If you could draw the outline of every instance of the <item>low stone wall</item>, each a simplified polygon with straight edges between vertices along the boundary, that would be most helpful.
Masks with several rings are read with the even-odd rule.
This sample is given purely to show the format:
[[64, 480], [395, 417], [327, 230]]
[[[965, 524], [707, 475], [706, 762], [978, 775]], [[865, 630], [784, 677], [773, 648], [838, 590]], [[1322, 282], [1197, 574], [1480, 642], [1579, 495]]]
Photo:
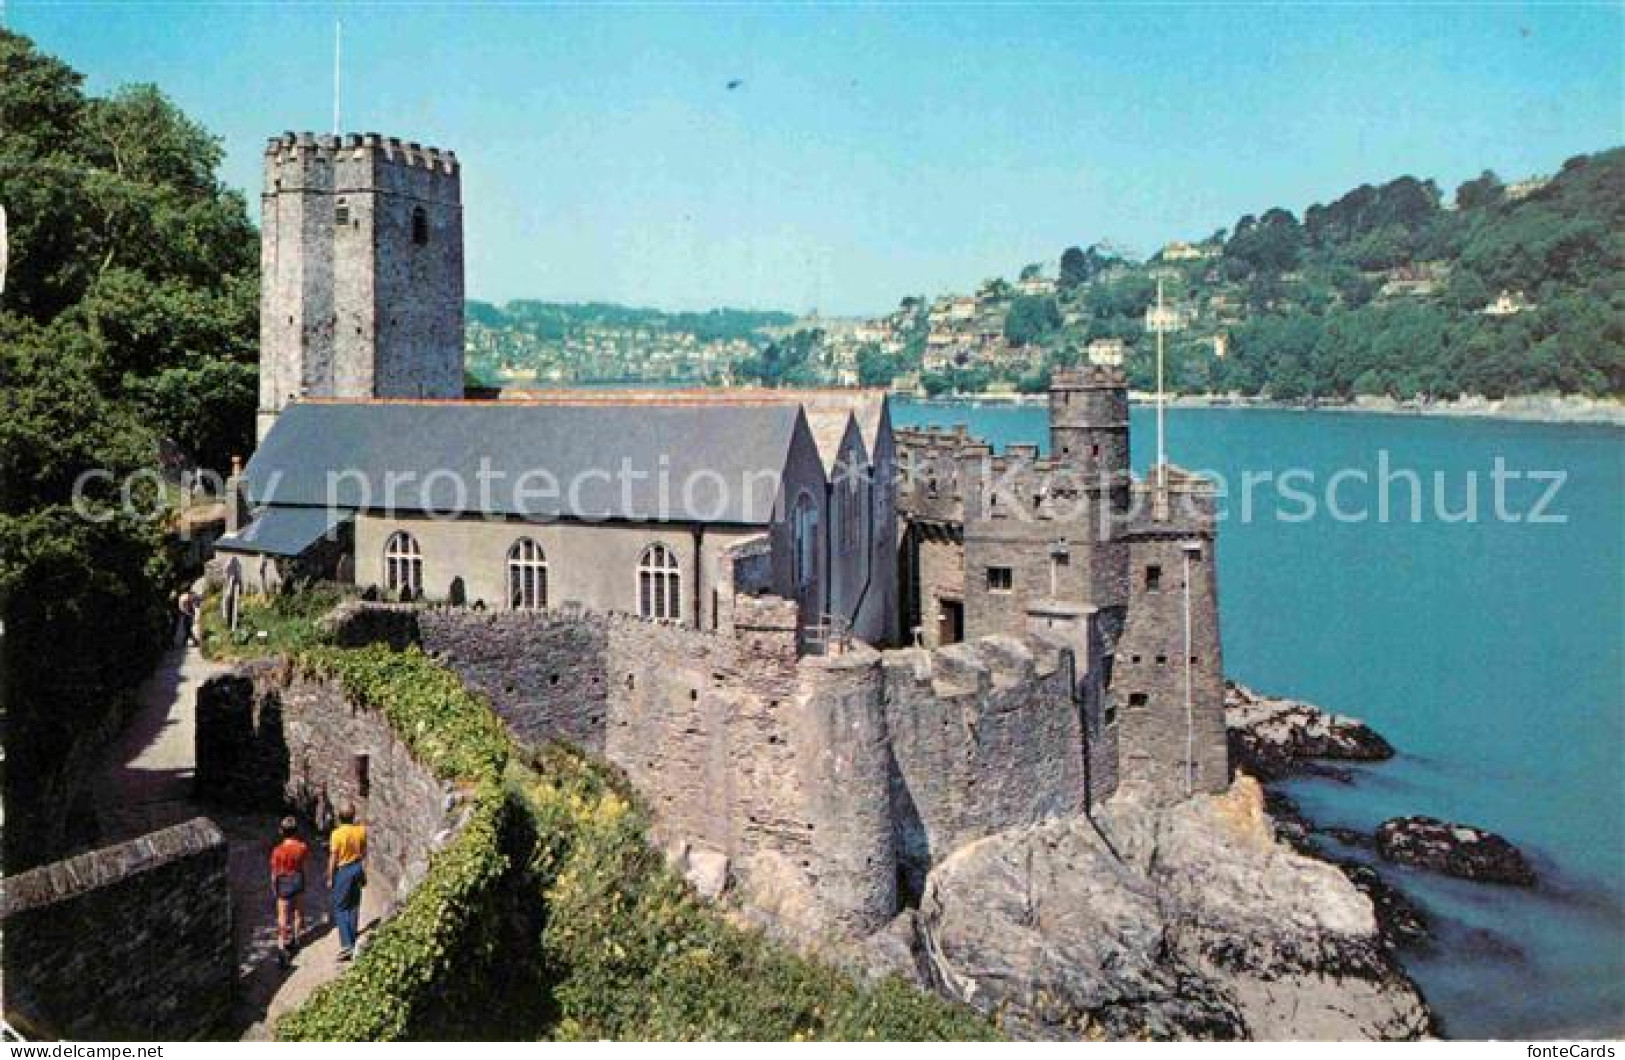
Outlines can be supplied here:
[[54, 863], [0, 881], [5, 1013], [18, 1026], [54, 1036], [95, 1040], [190, 1040], [215, 1033], [231, 1008], [236, 971], [225, 837], [211, 820], [198, 818], [130, 841]]
[[416, 761], [381, 714], [355, 705], [336, 682], [304, 675], [287, 661], [256, 661], [209, 680], [199, 689], [196, 715], [197, 791], [202, 800], [245, 809], [294, 809], [321, 828], [329, 827], [342, 803], [354, 804], [368, 827], [368, 876], [375, 886], [382, 884], [391, 911], [422, 877], [430, 853], [446, 843], [465, 816], [460, 793]]

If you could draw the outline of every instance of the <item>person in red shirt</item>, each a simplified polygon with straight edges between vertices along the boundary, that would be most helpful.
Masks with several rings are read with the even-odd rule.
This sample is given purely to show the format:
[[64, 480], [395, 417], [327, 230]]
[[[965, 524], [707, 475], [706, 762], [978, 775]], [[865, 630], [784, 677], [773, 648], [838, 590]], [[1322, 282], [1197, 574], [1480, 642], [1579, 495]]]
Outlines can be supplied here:
[[297, 837], [298, 825], [294, 817], [288, 816], [280, 821], [280, 841], [272, 851], [270, 859], [272, 893], [276, 904], [280, 964], [287, 966], [304, 933], [304, 922], [301, 900], [305, 887], [305, 870], [309, 852], [308, 846]]

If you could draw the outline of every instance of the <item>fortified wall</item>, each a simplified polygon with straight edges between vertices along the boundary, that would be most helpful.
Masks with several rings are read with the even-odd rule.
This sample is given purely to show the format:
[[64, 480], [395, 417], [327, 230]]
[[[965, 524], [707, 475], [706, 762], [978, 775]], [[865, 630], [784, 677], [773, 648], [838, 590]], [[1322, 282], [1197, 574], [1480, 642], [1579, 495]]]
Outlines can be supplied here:
[[896, 435], [904, 475], [899, 487], [905, 605], [920, 644], [931, 646], [1034, 628], [1034, 616], [1061, 608], [1087, 616], [1092, 639], [1077, 652], [1092, 672], [1084, 696], [1098, 698], [1101, 731], [1091, 736], [1089, 758], [1111, 780], [1091, 781], [1091, 791], [1120, 790], [1156, 803], [1225, 789], [1229, 774], [1223, 719], [1223, 685], [1215, 561], [1216, 531], [1212, 486], [1198, 475], [1165, 464], [1149, 482], [1134, 482], [1129, 472], [1127, 384], [1116, 366], [1095, 365], [1057, 373], [1050, 392], [1050, 446], [1047, 455], [1031, 444], [1011, 444], [1000, 453], [961, 428], [899, 430]]
[[426, 871], [429, 855], [449, 841], [465, 821], [467, 808], [462, 791], [436, 778], [426, 766], [416, 760], [380, 713], [355, 704], [336, 681], [302, 674], [285, 660], [266, 660], [246, 664], [203, 683], [198, 692], [196, 722], [198, 797], [211, 803], [247, 810], [278, 810], [291, 806], [323, 831], [333, 823], [338, 806], [351, 802], [367, 822], [369, 876], [387, 898], [385, 915], [402, 902]]
[[198, 818], [123, 843], [66, 859], [0, 880], [0, 931], [3, 935], [3, 978], [6, 1015], [27, 1035], [97, 1040], [191, 1040], [215, 1033], [231, 1009], [236, 973], [225, 837], [210, 820]]
[[962, 844], [1006, 828], [1079, 811], [1108, 792], [1114, 771], [1090, 759], [1088, 732], [1099, 732], [1099, 699], [1078, 660], [1090, 636], [1090, 615], [1064, 609], [1035, 618], [1031, 635], [996, 637], [939, 651], [917, 649], [881, 652], [853, 642], [815, 655], [798, 652], [795, 604], [778, 598], [738, 594], [727, 604], [728, 623], [712, 632], [620, 615], [349, 605], [332, 630], [341, 643], [416, 641], [486, 695], [521, 743], [568, 740], [619, 765], [652, 810], [657, 840], [708, 894], [734, 884], [750, 903], [806, 934], [862, 935], [881, 927], [918, 891], [929, 868]]

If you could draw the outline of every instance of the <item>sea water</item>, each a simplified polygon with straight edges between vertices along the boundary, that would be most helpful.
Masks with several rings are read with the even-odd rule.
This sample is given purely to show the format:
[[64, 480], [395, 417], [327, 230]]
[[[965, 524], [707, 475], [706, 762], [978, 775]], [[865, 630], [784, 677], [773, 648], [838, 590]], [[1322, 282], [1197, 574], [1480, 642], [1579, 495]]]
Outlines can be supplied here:
[[[1297, 779], [1285, 787], [1314, 821], [1369, 830], [1391, 815], [1424, 814], [1490, 828], [1524, 849], [1541, 879], [1534, 890], [1462, 881], [1381, 864], [1380, 869], [1427, 910], [1438, 939], [1433, 949], [1402, 956], [1452, 1038], [1584, 1037], [1625, 1034], [1625, 430], [1607, 426], [1553, 425], [1466, 419], [1220, 408], [1170, 410], [1166, 438], [1170, 462], [1214, 474], [1225, 486], [1218, 562], [1227, 675], [1266, 693], [1299, 698], [1368, 720], [1399, 749], [1394, 761], [1353, 769], [1351, 780]], [[1041, 406], [905, 402], [893, 406], [896, 426], [961, 423], [991, 442], [1047, 441], [1047, 411]], [[1154, 420], [1149, 408], [1132, 412], [1134, 464], [1141, 475], [1154, 459]]]

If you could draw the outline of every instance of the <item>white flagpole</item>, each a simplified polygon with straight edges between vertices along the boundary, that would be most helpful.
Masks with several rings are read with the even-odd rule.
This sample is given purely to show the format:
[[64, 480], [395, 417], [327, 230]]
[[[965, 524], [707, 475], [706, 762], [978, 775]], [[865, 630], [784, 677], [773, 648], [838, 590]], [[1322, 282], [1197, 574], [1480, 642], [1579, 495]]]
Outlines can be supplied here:
[[1164, 333], [1166, 322], [1163, 304], [1163, 279], [1159, 276], [1157, 282], [1156, 324], [1157, 366], [1156, 425], [1157, 443], [1157, 473], [1159, 488], [1166, 485], [1164, 357]]
[[333, 133], [335, 137], [341, 135], [341, 107], [340, 103], [341, 77], [342, 22], [335, 18], [335, 39], [333, 85], [334, 96], [333, 101]]

